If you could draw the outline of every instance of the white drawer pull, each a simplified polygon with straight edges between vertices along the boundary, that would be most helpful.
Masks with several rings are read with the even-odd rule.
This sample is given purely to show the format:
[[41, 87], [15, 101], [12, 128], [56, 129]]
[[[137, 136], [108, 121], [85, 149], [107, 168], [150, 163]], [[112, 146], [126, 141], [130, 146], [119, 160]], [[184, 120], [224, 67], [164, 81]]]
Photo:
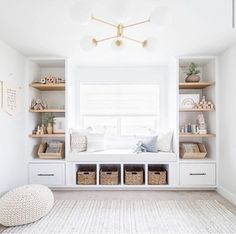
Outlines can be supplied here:
[[191, 173], [188, 175], [195, 176], [205, 176], [207, 174], [205, 173]]
[[54, 174], [38, 174], [38, 176], [54, 176]]

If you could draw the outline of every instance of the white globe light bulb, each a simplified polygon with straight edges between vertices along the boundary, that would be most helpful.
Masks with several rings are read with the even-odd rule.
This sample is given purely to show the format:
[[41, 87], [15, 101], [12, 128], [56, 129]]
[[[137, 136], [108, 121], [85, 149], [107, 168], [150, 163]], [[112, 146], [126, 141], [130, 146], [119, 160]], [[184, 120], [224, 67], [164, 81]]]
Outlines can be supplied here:
[[152, 37], [151, 37], [147, 39], [143, 42], [143, 46], [147, 51], [152, 52], [156, 51], [158, 47], [158, 42], [156, 38]]
[[124, 43], [121, 39], [117, 39], [113, 41], [112, 40], [111, 46], [113, 50], [118, 52], [123, 50], [124, 48]]
[[97, 46], [97, 43], [96, 38], [95, 40], [92, 36], [86, 35], [88, 36], [85, 36], [81, 39], [80, 44], [83, 49], [83, 50], [88, 51], [92, 50], [93, 48]]
[[96, 0], [94, 4], [93, 3], [94, 8], [93, 12], [95, 17], [96, 15], [98, 18], [102, 18], [117, 24], [122, 23], [126, 23], [130, 20], [132, 19], [134, 11], [133, 2], [135, 0]]
[[133, 9], [131, 0], [109, 0], [108, 11], [109, 17], [113, 19], [119, 23], [123, 23], [127, 22], [132, 18], [133, 14]]
[[70, 14], [72, 19], [77, 22], [81, 24], [87, 24], [91, 18], [92, 12], [91, 13], [91, 8], [87, 3], [85, 0], [81, 0], [79, 1], [73, 5], [72, 6], [70, 10]]
[[170, 23], [171, 19], [169, 9], [166, 7], [159, 7], [155, 9], [154, 9], [151, 14], [150, 17], [150, 23], [156, 26], [162, 28], [160, 27], [164, 27], [166, 26]]

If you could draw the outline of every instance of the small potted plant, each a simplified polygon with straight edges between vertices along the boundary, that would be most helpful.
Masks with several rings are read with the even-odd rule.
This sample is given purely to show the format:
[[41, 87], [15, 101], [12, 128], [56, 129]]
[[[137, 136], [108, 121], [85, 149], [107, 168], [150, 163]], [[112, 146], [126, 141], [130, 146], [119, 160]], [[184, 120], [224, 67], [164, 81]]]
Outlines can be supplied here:
[[187, 76], [185, 80], [185, 82], [199, 82], [200, 80], [200, 78], [198, 74], [200, 73], [200, 70], [199, 70], [197, 65], [195, 63], [191, 63], [189, 66], [187, 71], [186, 72]]
[[42, 119], [42, 123], [46, 126], [47, 134], [53, 134], [53, 130], [54, 116], [52, 114], [46, 113], [44, 115], [43, 113]]

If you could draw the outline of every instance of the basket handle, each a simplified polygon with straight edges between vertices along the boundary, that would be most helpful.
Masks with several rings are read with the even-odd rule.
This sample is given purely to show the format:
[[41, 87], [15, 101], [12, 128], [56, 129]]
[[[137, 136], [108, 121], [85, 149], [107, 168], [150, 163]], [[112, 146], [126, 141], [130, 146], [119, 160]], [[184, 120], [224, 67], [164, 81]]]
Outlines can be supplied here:
[[133, 176], [135, 174], [136, 176], [137, 172], [132, 172]]
[[85, 172], [82, 174], [87, 175], [89, 174], [89, 172]]
[[107, 175], [111, 175], [113, 173], [109, 172], [106, 172]]
[[160, 172], [156, 172], [153, 174], [157, 174], [160, 175]]

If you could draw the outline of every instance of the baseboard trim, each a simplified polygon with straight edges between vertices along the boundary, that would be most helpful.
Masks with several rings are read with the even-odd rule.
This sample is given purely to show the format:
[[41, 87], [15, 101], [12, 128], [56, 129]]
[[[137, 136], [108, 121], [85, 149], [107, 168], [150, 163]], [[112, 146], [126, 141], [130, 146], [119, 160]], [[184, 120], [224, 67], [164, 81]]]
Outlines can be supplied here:
[[235, 205], [236, 205], [236, 195], [231, 192], [225, 188], [221, 186], [218, 186], [217, 188], [217, 192], [225, 198]]

